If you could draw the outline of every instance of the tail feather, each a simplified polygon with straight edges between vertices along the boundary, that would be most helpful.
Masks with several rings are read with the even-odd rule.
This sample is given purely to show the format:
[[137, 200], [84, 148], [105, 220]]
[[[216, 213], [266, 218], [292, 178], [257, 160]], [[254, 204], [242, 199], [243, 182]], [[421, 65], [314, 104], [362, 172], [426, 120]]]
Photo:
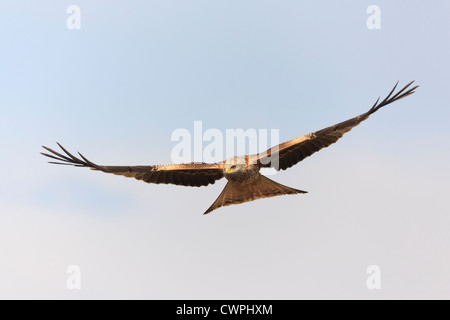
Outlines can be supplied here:
[[228, 205], [244, 203], [258, 199], [289, 194], [308, 193], [305, 191], [299, 190], [282, 185], [260, 174], [258, 178], [255, 182], [249, 183], [237, 183], [232, 181], [228, 181], [224, 189], [216, 200], [204, 214], [207, 214], [214, 210], [223, 206], [228, 206]]

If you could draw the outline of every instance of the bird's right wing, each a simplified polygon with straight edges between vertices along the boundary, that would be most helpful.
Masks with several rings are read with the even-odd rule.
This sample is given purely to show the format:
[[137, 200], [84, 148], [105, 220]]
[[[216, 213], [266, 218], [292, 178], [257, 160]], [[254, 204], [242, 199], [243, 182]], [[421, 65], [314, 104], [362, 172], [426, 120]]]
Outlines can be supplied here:
[[222, 163], [216, 163], [212, 164], [202, 163], [173, 164], [167, 165], [141, 166], [108, 166], [98, 165], [86, 159], [83, 155], [79, 154], [81, 158], [75, 157], [58, 143], [59, 147], [64, 151], [65, 155], [57, 152], [47, 147], [43, 146], [50, 154], [44, 152], [40, 154], [59, 161], [49, 163], [71, 165], [81, 167], [89, 167], [91, 169], [137, 179], [148, 183], [163, 184], [172, 184], [186, 186], [194, 186], [199, 187], [214, 183], [223, 177]]

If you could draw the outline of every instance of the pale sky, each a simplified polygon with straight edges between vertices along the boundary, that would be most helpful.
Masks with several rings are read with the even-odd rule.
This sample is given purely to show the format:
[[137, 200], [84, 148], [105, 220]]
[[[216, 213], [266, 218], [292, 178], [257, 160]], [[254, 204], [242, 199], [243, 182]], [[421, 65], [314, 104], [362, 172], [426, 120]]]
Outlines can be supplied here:
[[[339, 298], [377, 299], [408, 298], [450, 298], [450, 212], [448, 205], [450, 110], [448, 105], [450, 41], [450, 3], [436, 0], [432, 5], [423, 1], [179, 1], [3, 1], [0, 5], [1, 70], [0, 85], [0, 142], [3, 150], [0, 195], [0, 298], [27, 298], [264, 299]], [[307, 190], [309, 194], [277, 197], [219, 209], [207, 216], [201, 215], [223, 190], [225, 179], [204, 188], [155, 185], [80, 168], [50, 165], [40, 154], [42, 144], [54, 148], [56, 140], [72, 151], [79, 151], [101, 165], [170, 164], [173, 145], [171, 134], [178, 128], [193, 130], [194, 121], [202, 121], [204, 129], [278, 129], [282, 142], [366, 112], [379, 96], [385, 97], [398, 79], [401, 86], [414, 79], [421, 86], [415, 94], [384, 108], [333, 146], [270, 178], [296, 189]], [[68, 5], [78, 5], [81, 11], [81, 30], [69, 30], [66, 25]], [[381, 290], [368, 290], [366, 269], [373, 264], [381, 268]], [[81, 290], [68, 290], [66, 269], [73, 264], [81, 269]], [[381, 30], [369, 30], [366, 25], [368, 5], [380, 6]]]

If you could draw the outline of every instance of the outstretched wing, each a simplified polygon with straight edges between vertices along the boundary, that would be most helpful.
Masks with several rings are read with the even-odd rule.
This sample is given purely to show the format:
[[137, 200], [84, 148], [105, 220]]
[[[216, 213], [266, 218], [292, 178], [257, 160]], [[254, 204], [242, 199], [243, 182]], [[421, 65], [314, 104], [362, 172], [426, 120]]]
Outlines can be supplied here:
[[[415, 81], [412, 81], [394, 95], [393, 94], [397, 86], [398, 82], [397, 83], [386, 98], [378, 104], [380, 97], [375, 103], [369, 111], [356, 117], [326, 128], [291, 140], [283, 143], [262, 153], [256, 155], [258, 163], [261, 167], [273, 167], [278, 170], [284, 170], [296, 164], [316, 152], [338, 141], [341, 137], [381, 108], [389, 104], [405, 97], [413, 93], [418, 86], [408, 89], [408, 87]], [[278, 156], [278, 161], [273, 161]]]
[[59, 161], [50, 163], [56, 164], [71, 165], [79, 167], [89, 167], [91, 169], [137, 179], [148, 183], [165, 184], [172, 184], [186, 186], [194, 186], [199, 187], [215, 183], [215, 181], [223, 177], [223, 171], [221, 163], [212, 164], [202, 163], [174, 164], [166, 165], [142, 166], [108, 166], [98, 165], [86, 159], [83, 155], [79, 153], [80, 158], [74, 156], [70, 153], [58, 143], [59, 147], [64, 151], [64, 155], [44, 146], [42, 147], [51, 153], [40, 153], [43, 155]]

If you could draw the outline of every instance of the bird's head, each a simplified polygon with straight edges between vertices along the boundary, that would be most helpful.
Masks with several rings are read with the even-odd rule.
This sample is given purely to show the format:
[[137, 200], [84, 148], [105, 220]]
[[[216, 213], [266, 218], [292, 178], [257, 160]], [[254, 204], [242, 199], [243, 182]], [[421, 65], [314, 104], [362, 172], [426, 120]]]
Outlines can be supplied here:
[[244, 157], [232, 157], [234, 158], [227, 159], [224, 165], [224, 173], [228, 175], [239, 173], [245, 170], [246, 166], [246, 162]]

